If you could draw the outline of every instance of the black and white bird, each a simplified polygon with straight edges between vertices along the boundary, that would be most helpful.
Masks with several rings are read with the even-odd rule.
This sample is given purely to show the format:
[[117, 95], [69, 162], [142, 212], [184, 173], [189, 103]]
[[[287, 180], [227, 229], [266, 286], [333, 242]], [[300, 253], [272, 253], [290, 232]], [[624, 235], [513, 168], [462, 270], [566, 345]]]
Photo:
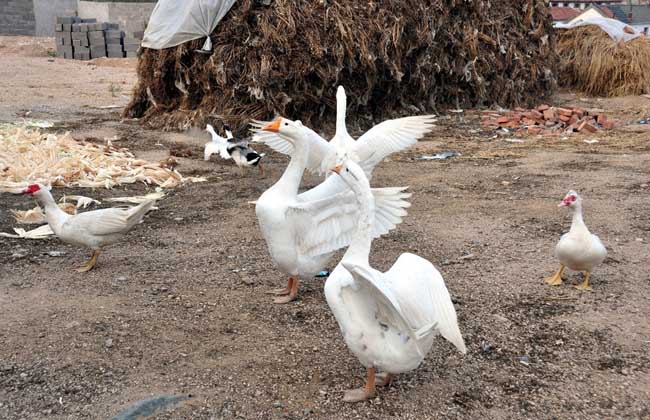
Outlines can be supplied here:
[[209, 161], [211, 154], [219, 154], [224, 159], [232, 159], [240, 169], [243, 175], [243, 168], [250, 166], [258, 166], [262, 174], [264, 173], [260, 162], [266, 153], [258, 153], [253, 149], [249, 147], [249, 141], [246, 139], [236, 139], [228, 126], [223, 126], [226, 133], [226, 138], [219, 136], [215, 131], [212, 125], [208, 124], [206, 130], [212, 135], [212, 140], [205, 145], [204, 154], [204, 160]]

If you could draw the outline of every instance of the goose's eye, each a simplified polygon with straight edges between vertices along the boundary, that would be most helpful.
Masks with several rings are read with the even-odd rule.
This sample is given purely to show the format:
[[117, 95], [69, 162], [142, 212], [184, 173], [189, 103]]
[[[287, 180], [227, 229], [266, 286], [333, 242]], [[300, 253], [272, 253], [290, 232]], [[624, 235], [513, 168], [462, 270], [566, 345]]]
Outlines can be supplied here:
[[288, 123], [285, 122], [284, 125], [287, 126], [288, 126]]
[[350, 169], [346, 168], [346, 172], [349, 172], [349, 170]]

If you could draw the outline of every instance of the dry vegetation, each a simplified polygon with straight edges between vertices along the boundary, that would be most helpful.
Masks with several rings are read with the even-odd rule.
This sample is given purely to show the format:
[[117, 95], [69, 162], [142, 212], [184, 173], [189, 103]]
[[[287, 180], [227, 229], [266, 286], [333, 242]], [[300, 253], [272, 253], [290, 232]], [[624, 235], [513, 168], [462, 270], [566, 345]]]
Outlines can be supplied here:
[[559, 31], [557, 47], [561, 60], [559, 75], [559, 81], [561, 85], [579, 90], [589, 95], [602, 96], [614, 96], [637, 95], [650, 92], [650, 37], [640, 37], [624, 43], [618, 43], [609, 37], [607, 33], [595, 26], [583, 27]]
[[552, 93], [555, 82], [552, 71], [556, 61], [550, 18], [545, 0], [502, 1], [497, 8], [492, 2], [451, 0], [367, 2], [346, 1], [324, 2], [277, 0], [267, 7], [251, 0], [236, 3], [212, 36], [215, 54], [208, 56], [194, 52], [203, 43], [201, 39], [162, 51], [144, 50], [138, 66], [139, 82], [125, 114], [131, 117], [144, 117], [151, 126], [178, 129], [204, 124], [209, 118], [217, 116], [232, 126], [243, 127], [251, 118], [264, 119], [278, 113], [310, 123], [334, 113], [336, 84], [344, 84], [349, 94], [349, 113], [357, 116], [360, 126], [367, 126], [373, 119], [386, 118], [403, 112], [416, 113], [448, 107], [465, 107], [497, 103], [502, 106], [531, 105]]

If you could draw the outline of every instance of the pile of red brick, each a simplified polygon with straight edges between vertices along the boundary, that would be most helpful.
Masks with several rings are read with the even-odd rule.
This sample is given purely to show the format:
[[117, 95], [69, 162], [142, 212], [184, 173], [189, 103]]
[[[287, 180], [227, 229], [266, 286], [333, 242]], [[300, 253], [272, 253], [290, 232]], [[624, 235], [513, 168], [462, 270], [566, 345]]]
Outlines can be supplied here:
[[491, 129], [502, 128], [515, 129], [518, 134], [557, 134], [577, 132], [586, 133], [593, 133], [600, 129], [614, 129], [616, 122], [607, 118], [604, 113], [591, 113], [584, 109], [552, 107], [548, 105], [541, 105], [533, 109], [514, 108], [514, 110], [501, 112], [489, 110], [481, 112], [482, 127]]

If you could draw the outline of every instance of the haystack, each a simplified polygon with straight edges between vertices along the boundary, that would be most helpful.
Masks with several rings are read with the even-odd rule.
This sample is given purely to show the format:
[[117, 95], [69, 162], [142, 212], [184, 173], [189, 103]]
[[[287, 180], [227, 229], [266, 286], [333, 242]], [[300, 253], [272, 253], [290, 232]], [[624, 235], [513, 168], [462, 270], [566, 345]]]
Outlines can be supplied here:
[[643, 36], [623, 43], [615, 41], [605, 32], [596, 26], [585, 26], [572, 29], [560, 30], [558, 34], [557, 50], [561, 58], [559, 82], [562, 86], [576, 89], [590, 95], [599, 96], [616, 96], [650, 94], [650, 38]]
[[278, 114], [319, 126], [326, 120], [334, 121], [336, 85], [341, 84], [347, 89], [349, 114], [358, 118], [361, 128], [371, 124], [372, 120], [443, 109], [497, 104], [507, 107], [535, 104], [552, 93], [555, 82], [553, 72], [556, 56], [549, 12], [545, 0], [516, 0], [498, 2], [475, 0], [391, 0], [371, 2], [352, 0], [335, 1], [275, 0], [268, 7], [255, 0], [242, 0], [237, 2], [211, 35], [214, 52], [210, 57], [196, 52], [203, 43], [202, 39], [164, 50], [143, 50], [138, 65], [139, 81], [124, 116], [142, 118], [151, 126], [182, 130], [217, 118], [241, 129], [252, 119], [267, 119]]

